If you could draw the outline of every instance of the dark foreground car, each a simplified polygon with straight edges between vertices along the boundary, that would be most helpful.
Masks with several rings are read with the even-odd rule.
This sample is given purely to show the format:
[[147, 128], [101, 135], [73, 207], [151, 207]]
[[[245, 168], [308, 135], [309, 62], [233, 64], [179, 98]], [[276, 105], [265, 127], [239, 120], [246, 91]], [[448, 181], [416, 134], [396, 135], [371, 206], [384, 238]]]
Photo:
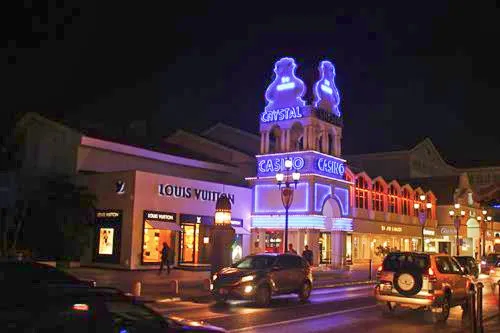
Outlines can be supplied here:
[[470, 256], [455, 256], [454, 258], [458, 261], [461, 266], [466, 274], [473, 276], [477, 279], [479, 276], [479, 266], [474, 257]]
[[313, 285], [312, 272], [310, 266], [302, 257], [292, 254], [287, 254], [265, 253], [267, 254], [251, 255], [246, 257], [239, 262], [230, 267], [224, 268], [217, 273], [212, 278], [212, 292], [217, 302], [220, 303], [230, 299], [235, 299], [254, 300], [259, 306], [268, 306], [272, 295], [296, 293], [302, 301], [307, 300], [310, 296]]
[[29, 287], [41, 287], [53, 285], [76, 285], [92, 287], [96, 285], [95, 281], [80, 279], [70, 274], [49, 265], [28, 261], [2, 261], [0, 264], [0, 288], [14, 288], [19, 285], [24, 288]]
[[481, 263], [481, 273], [485, 274], [489, 274], [490, 269], [495, 268], [498, 262], [500, 262], [500, 253], [491, 253], [482, 258]]
[[116, 289], [110, 288], [95, 288], [71, 286], [63, 288], [48, 288], [36, 291], [30, 301], [26, 302], [21, 310], [25, 312], [25, 320], [7, 322], [2, 331], [31, 332], [61, 332], [84, 333], [126, 333], [143, 332], [147, 333], [188, 332], [226, 332], [223, 329], [205, 324], [201, 322], [187, 320], [175, 317], [165, 318], [140, 302]]

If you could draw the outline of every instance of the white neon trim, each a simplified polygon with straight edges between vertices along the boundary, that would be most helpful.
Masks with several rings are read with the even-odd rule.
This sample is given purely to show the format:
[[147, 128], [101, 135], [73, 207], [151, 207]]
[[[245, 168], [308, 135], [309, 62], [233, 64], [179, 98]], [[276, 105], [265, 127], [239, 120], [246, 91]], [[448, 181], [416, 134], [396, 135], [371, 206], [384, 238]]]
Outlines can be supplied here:
[[286, 152], [277, 153], [267, 154], [255, 155], [257, 158], [260, 157], [268, 156], [285, 155], [301, 154], [308, 153], [312, 153], [325, 156], [325, 157], [337, 159], [343, 162], [346, 162], [346, 160], [339, 157], [334, 156], [326, 154], [313, 150], [303, 150], [305, 151]]
[[[348, 180], [341, 179], [325, 176], [319, 174], [305, 173], [301, 173], [301, 177], [306, 176], [312, 176], [319, 177], [331, 180], [333, 180], [348, 184], [353, 185], [354, 185], [354, 182], [346, 181]], [[267, 179], [271, 179], [275, 180], [275, 176], [264, 176], [260, 177], [246, 177], [245, 180], [250, 180]]]

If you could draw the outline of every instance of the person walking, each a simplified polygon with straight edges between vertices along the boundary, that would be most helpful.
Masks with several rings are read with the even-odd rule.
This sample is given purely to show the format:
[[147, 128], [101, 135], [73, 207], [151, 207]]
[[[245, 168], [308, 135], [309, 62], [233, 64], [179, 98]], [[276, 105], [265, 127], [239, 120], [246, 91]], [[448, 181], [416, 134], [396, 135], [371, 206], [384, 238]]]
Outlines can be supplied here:
[[308, 247], [308, 245], [305, 245], [305, 248], [303, 252], [302, 253], [303, 258], [308, 262], [311, 267], [313, 263], [313, 253]]
[[165, 242], [163, 242], [163, 247], [161, 251], [161, 259], [159, 273], [158, 272], [159, 276], [162, 272], [164, 267], [165, 264], [167, 268], [167, 273], [169, 276], [170, 272], [170, 264], [169, 259], [170, 249], [167, 243]]
[[288, 252], [293, 254], [297, 254], [297, 252], [293, 247], [293, 245], [294, 244], [290, 243], [288, 248]]

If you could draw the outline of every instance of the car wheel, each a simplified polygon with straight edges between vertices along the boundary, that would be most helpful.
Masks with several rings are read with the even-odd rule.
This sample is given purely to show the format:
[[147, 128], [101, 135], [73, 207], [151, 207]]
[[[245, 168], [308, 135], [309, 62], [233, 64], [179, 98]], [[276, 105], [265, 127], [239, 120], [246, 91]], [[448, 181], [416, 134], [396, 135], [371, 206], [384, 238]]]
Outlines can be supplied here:
[[261, 307], [265, 307], [269, 305], [271, 297], [271, 292], [268, 286], [262, 286], [257, 289], [255, 297], [256, 304]]
[[304, 302], [308, 300], [311, 294], [312, 287], [311, 286], [310, 282], [306, 281], [307, 282], [304, 282], [300, 289], [299, 296], [300, 301]]

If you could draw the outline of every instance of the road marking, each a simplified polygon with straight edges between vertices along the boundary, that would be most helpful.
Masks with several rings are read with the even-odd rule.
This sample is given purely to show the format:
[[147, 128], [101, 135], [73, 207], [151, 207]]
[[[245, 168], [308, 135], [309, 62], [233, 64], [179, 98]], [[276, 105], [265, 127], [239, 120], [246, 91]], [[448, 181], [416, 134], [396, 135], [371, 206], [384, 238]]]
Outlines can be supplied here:
[[353, 312], [373, 308], [378, 306], [376, 305], [369, 305], [371, 306], [366, 306], [355, 308], [343, 310], [327, 313], [320, 314], [312, 316], [294, 319], [290, 320], [258, 325], [237, 329], [228, 331], [233, 333], [240, 332], [270, 327], [274, 326], [283, 325], [304, 321], [322, 318], [325, 317]]

